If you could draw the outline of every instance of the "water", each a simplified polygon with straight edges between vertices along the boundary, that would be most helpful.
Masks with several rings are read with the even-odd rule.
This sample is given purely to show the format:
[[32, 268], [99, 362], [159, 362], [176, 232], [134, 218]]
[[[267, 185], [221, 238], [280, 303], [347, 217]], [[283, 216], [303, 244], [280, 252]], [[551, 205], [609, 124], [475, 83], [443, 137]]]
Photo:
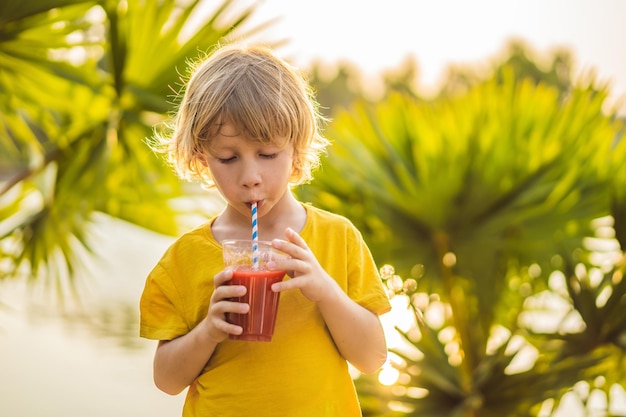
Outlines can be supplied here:
[[101, 237], [98, 244], [98, 252], [105, 255], [102, 261], [95, 264], [97, 273], [92, 278], [81, 277], [83, 308], [70, 307], [63, 311], [45, 302], [43, 292], [18, 282], [2, 282], [0, 288], [0, 417], [67, 417], [78, 416], [101, 417], [135, 417], [139, 416], [168, 417], [180, 415], [185, 393], [173, 397], [159, 391], [152, 382], [152, 360], [156, 342], [138, 338], [137, 307], [145, 277], [172, 239], [152, 234], [124, 223], [102, 220], [96, 228]]
[[133, 351], [100, 343], [75, 334], [67, 334], [57, 322], [31, 324], [23, 317], [3, 313], [0, 340], [0, 363], [2, 386], [0, 405], [0, 415], [9, 417], [58, 417], [79, 416], [102, 417], [125, 416], [180, 416], [183, 396], [171, 397], [157, 390], [152, 383], [151, 370], [151, 361], [154, 343]]

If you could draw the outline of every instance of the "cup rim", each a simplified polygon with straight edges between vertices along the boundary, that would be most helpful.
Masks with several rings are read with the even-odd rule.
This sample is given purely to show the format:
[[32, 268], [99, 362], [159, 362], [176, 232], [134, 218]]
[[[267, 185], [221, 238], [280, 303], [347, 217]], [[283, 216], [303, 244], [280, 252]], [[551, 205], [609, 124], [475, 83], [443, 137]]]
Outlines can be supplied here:
[[[224, 239], [219, 243], [222, 247], [229, 243], [240, 243], [238, 242], [244, 243], [248, 243], [252, 244], [253, 240], [251, 239]], [[260, 244], [271, 246], [272, 242], [273, 241], [267, 240], [258, 240], [257, 243]]]

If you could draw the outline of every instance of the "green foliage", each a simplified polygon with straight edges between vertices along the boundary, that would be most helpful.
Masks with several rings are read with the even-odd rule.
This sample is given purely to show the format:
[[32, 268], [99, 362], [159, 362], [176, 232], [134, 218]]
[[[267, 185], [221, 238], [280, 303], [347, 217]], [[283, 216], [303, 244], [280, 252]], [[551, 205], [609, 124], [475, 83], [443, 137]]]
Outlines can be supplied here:
[[[583, 383], [610, 398], [610, 390], [616, 383], [624, 387], [623, 365], [626, 358], [624, 344], [626, 329], [620, 312], [625, 306], [623, 286], [624, 266], [612, 268], [597, 285], [585, 284], [585, 270], [579, 265], [576, 272], [568, 266], [564, 276], [557, 272], [551, 281], [558, 281], [555, 276], [568, 277], [560, 283], [552, 282], [549, 289], [526, 296], [538, 279], [527, 276], [508, 276], [510, 285], [505, 296], [507, 307], [514, 310], [513, 320], [493, 324], [483, 359], [467, 374], [464, 369], [465, 353], [462, 333], [455, 321], [451, 305], [441, 301], [440, 295], [422, 292], [412, 279], [401, 279], [388, 265], [380, 270], [393, 298], [403, 298], [414, 321], [408, 329], [397, 327], [402, 339], [391, 350], [391, 366], [398, 371], [397, 381], [389, 387], [378, 383], [375, 375], [361, 376], [357, 382], [367, 416], [537, 416], [541, 408], [544, 413], [557, 409], [561, 396]], [[609, 282], [614, 283], [612, 295], [603, 305], [601, 294]], [[580, 317], [576, 328], [565, 326], [566, 316]], [[563, 321], [551, 330], [545, 323], [563, 315]], [[587, 315], [580, 299], [594, 300], [587, 304]], [[592, 267], [588, 269], [590, 275], [597, 274], [598, 270]], [[568, 296], [567, 291], [573, 291], [576, 295]]]
[[[392, 386], [381, 385], [373, 375], [356, 380], [365, 416], [534, 416], [555, 410], [564, 392], [576, 392], [584, 402], [590, 397], [580, 386], [608, 394], [615, 383], [624, 387], [626, 285], [623, 252], [626, 244], [626, 129], [624, 121], [601, 111], [608, 92], [593, 85], [571, 88], [568, 54], [557, 55], [548, 70], [542, 70], [515, 44], [508, 58], [486, 82], [461, 71], [454, 72], [437, 100], [425, 101], [409, 85], [417, 70], [409, 63], [404, 72], [386, 77], [387, 93], [381, 102], [351, 101], [362, 93], [353, 88], [349, 68], [321, 87], [320, 102], [327, 108], [342, 104], [326, 134], [335, 143], [312, 184], [296, 190], [302, 199], [349, 217], [363, 232], [378, 261], [396, 266], [383, 268], [382, 275], [395, 301], [404, 300], [411, 325], [396, 328], [401, 340], [392, 348], [390, 366], [399, 376]], [[41, 278], [61, 296], [74, 290], [71, 279], [90, 248], [89, 225], [96, 211], [163, 233], [177, 233], [176, 214], [169, 202], [182, 193], [178, 182], [143, 142], [174, 107], [190, 61], [230, 35], [248, 36], [263, 29], [263, 25], [241, 33], [254, 9], [233, 12], [233, 1], [223, 0], [209, 16], [196, 0], [181, 5], [176, 0], [26, 0], [0, 2], [0, 247], [2, 277]], [[188, 28], [192, 15], [197, 26]]]
[[[608, 92], [591, 85], [571, 88], [565, 96], [561, 88], [522, 77], [506, 65], [489, 80], [472, 85], [466, 93], [444, 96], [431, 102], [396, 93], [378, 103], [356, 102], [352, 108], [337, 113], [326, 134], [334, 143], [314, 182], [297, 190], [301, 198], [351, 218], [362, 231], [379, 263], [394, 265], [399, 275], [387, 282], [417, 279], [419, 291], [408, 291], [402, 284], [389, 286], [409, 298], [416, 318], [413, 328], [401, 330], [404, 348], [394, 348], [392, 362], [401, 374], [397, 384], [387, 388], [364, 376], [358, 382], [372, 415], [463, 416], [534, 416], [546, 399], [557, 399], [581, 380], [591, 383], [599, 376], [605, 378], [607, 391], [613, 383], [626, 384], [624, 378], [611, 371], [622, 364], [626, 327], [617, 310], [624, 308], [623, 268], [616, 267], [623, 241], [624, 174], [624, 134], [623, 122], [603, 113], [602, 107]], [[542, 313], [561, 314], [552, 303], [542, 303], [546, 296], [579, 320], [580, 329], [540, 328]], [[598, 250], [590, 246], [596, 233], [601, 235], [594, 239], [614, 241], [609, 271], [593, 262]], [[605, 275], [600, 284], [577, 286], [574, 265], [596, 275], [601, 267]], [[440, 324], [419, 321], [421, 310], [446, 312]], [[520, 371], [516, 362], [529, 351], [537, 355]], [[617, 240], [600, 234], [612, 229]], [[565, 284], [555, 288], [559, 276]], [[609, 220], [615, 223], [598, 227]]]
[[611, 202], [611, 210], [614, 220], [614, 227], [616, 235], [616, 239], [620, 242], [622, 250], [626, 251], [626, 156], [626, 120], [622, 119], [621, 131], [616, 137], [614, 149], [611, 153], [610, 169], [612, 177]]
[[[430, 103], [419, 102], [397, 94], [378, 104], [357, 103], [353, 109], [337, 115], [326, 133], [335, 142], [314, 183], [299, 190], [300, 196], [356, 219], [380, 261], [393, 263], [404, 276], [417, 264], [437, 265], [434, 261], [449, 251], [457, 255], [460, 275], [489, 276], [494, 268], [504, 269], [485, 258], [500, 252], [522, 256], [524, 260], [548, 265], [555, 243], [566, 251], [578, 247], [581, 236], [588, 235], [590, 220], [609, 214], [609, 179], [606, 163], [615, 133], [614, 124], [600, 113], [604, 96], [591, 89], [576, 90], [561, 108], [557, 92], [550, 88], [511, 80], [502, 85], [493, 81], [480, 85], [464, 96]], [[427, 269], [427, 276], [438, 272]]]
[[[23, 276], [59, 282], [65, 277], [71, 279], [82, 252], [90, 247], [86, 234], [93, 212], [98, 211], [161, 233], [174, 234], [178, 232], [175, 211], [168, 202], [182, 194], [180, 183], [164, 164], [152, 154], [143, 141], [153, 134], [153, 127], [174, 109], [176, 96], [187, 76], [179, 73], [194, 59], [231, 35], [245, 36], [263, 28], [242, 29], [255, 9], [232, 11], [233, 0], [223, 0], [210, 14], [198, 0], [181, 4], [175, 0], [128, 1], [26, 0], [19, 2], [3, 2], [0, 6], [0, 176], [0, 232], [2, 258], [11, 261], [3, 263], [3, 276]], [[193, 31], [189, 26], [193, 15]]]

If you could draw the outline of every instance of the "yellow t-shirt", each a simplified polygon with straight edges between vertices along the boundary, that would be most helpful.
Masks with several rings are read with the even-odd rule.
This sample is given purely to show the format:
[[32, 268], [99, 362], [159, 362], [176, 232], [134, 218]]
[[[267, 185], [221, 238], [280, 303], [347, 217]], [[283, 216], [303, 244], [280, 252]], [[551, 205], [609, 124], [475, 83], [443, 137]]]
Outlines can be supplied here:
[[[226, 340], [219, 344], [201, 374], [188, 389], [183, 412], [183, 417], [344, 417], [361, 416], [358, 400], [346, 361], [339, 353], [315, 304], [306, 299], [298, 290], [281, 292], [275, 331], [271, 342], [254, 342]], [[222, 248], [211, 234], [211, 221], [181, 236], [169, 249], [149, 275], [140, 302], [140, 336], [151, 339], [169, 340], [188, 333], [206, 316], [213, 287], [213, 276], [223, 269]], [[358, 230], [346, 218], [306, 205], [307, 219], [301, 235], [326, 271], [355, 302], [377, 314], [390, 311], [390, 304], [372, 257]]]

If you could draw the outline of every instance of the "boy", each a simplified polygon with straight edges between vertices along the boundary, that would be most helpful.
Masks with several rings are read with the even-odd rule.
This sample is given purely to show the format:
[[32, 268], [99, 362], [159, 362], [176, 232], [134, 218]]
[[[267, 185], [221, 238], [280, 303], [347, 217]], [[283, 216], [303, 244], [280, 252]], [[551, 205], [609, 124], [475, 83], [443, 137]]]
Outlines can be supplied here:
[[[199, 180], [217, 188], [226, 201], [226, 208], [209, 222], [181, 236], [163, 256], [148, 277], [141, 301], [140, 336], [159, 340], [154, 360], [154, 382], [162, 391], [174, 395], [189, 387], [182, 416], [350, 417], [362, 415], [347, 362], [366, 374], [374, 372], [386, 361], [387, 350], [384, 334], [378, 316], [391, 308], [373, 259], [358, 230], [345, 218], [298, 202], [290, 187], [308, 181], [328, 143], [320, 133], [317, 105], [306, 82], [294, 69], [265, 48], [227, 46], [217, 50], [195, 69], [185, 90], [170, 137], [159, 137], [153, 147], [166, 153], [182, 179]], [[242, 328], [226, 321], [226, 313], [246, 313], [250, 306], [229, 300], [245, 294], [245, 286], [226, 285], [233, 273], [223, 267], [221, 243], [224, 239], [250, 239], [251, 204], [257, 202], [259, 237], [292, 257], [270, 266], [289, 271], [289, 277], [271, 288], [282, 294], [272, 342], [248, 342], [228, 339], [228, 334], [241, 334]]]

